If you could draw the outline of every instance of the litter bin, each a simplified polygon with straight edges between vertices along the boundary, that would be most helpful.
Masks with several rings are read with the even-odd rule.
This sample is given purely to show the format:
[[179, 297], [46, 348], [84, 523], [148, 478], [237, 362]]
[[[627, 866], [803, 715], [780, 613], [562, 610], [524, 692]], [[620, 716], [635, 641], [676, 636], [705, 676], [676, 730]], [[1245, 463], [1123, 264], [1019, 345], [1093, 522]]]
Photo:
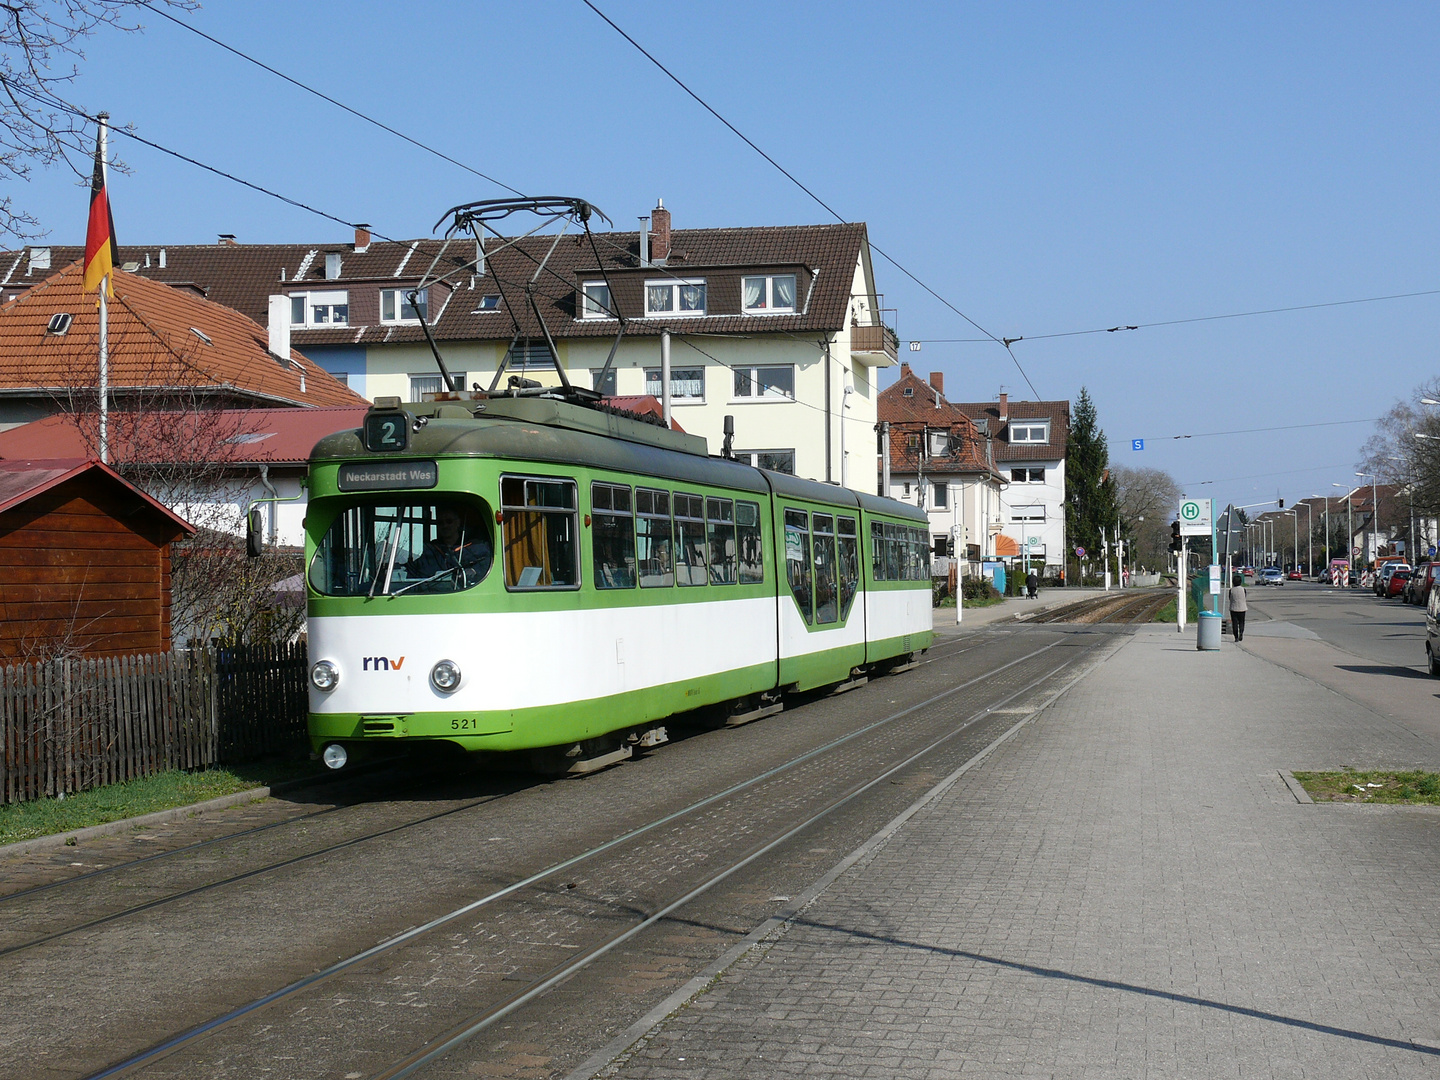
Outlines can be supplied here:
[[1198, 615], [1197, 649], [1207, 651], [1218, 651], [1221, 646], [1221, 625], [1224, 618], [1219, 612], [1201, 611]]

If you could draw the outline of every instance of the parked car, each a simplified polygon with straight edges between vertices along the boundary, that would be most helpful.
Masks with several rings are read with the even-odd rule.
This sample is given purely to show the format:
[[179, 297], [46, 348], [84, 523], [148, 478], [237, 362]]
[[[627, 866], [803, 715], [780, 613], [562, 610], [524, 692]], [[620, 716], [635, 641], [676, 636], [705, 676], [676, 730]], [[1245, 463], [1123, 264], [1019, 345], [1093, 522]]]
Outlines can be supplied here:
[[1396, 561], [1382, 563], [1376, 570], [1373, 588], [1376, 596], [1386, 597], [1394, 594], [1389, 591], [1390, 578], [1399, 570], [1403, 569], [1408, 572], [1412, 569], [1408, 564]]
[[1411, 604], [1422, 605], [1426, 602], [1431, 588], [1435, 581], [1436, 563], [1425, 563], [1416, 567], [1406, 584], [1404, 595], [1405, 601]]
[[1429, 673], [1433, 676], [1440, 677], [1440, 580], [1432, 587], [1428, 596], [1426, 610], [1426, 638], [1425, 649]]
[[1285, 579], [1283, 574], [1279, 568], [1275, 567], [1267, 567], [1260, 570], [1258, 578], [1259, 584], [1267, 586], [1283, 586]]
[[1412, 573], [1410, 569], [1399, 568], [1391, 572], [1386, 579], [1386, 590], [1384, 594], [1387, 598], [1402, 596], [1405, 585]]

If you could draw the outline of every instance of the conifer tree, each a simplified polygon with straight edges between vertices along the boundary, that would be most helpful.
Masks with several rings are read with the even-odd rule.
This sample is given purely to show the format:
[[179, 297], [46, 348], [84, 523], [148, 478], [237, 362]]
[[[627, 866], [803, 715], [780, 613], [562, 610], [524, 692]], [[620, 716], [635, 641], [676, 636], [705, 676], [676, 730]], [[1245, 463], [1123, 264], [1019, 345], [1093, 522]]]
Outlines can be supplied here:
[[1087, 389], [1083, 387], [1073, 409], [1068, 441], [1065, 477], [1067, 542], [1072, 554], [1076, 546], [1086, 550], [1085, 562], [1100, 562], [1102, 529], [1110, 530], [1112, 542], [1118, 519], [1115, 484], [1111, 477], [1106, 436], [1099, 426], [1095, 407]]

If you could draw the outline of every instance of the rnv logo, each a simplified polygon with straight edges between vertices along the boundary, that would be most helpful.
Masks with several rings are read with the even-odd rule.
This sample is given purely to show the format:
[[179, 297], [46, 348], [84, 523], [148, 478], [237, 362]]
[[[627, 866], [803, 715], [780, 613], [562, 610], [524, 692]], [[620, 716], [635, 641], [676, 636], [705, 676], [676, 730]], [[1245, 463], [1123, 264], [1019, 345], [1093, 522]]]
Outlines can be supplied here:
[[362, 670], [366, 671], [395, 670], [400, 670], [405, 659], [404, 655], [393, 660], [383, 656], [362, 658]]

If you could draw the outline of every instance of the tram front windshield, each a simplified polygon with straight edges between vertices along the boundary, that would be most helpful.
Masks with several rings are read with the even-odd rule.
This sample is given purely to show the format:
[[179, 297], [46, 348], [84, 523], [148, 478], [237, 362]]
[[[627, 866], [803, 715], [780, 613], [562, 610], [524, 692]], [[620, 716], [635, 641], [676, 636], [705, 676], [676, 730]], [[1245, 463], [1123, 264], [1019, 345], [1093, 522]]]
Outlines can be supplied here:
[[473, 587], [485, 578], [493, 561], [493, 540], [490, 525], [491, 511], [481, 499], [454, 497], [423, 503], [366, 503], [348, 507], [336, 517], [319, 543], [309, 566], [308, 580], [314, 591], [331, 596], [391, 596], [458, 592]]

